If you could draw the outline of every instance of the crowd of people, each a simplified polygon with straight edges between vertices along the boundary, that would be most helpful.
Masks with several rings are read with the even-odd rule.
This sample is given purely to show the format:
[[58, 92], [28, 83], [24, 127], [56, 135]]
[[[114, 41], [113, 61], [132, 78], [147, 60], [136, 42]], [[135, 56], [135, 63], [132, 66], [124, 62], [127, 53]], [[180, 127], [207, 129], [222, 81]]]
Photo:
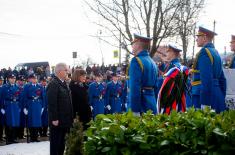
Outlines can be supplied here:
[[[197, 109], [202, 109], [208, 106], [218, 113], [226, 110], [225, 102], [226, 88], [226, 80], [223, 71], [221, 59], [212, 42], [216, 33], [205, 28], [199, 27], [197, 38], [197, 45], [202, 48], [197, 55], [191, 68], [181, 64], [180, 59], [180, 53], [182, 50], [173, 45], [158, 49], [159, 54], [165, 52], [161, 57], [162, 63], [154, 62], [149, 55], [149, 51], [151, 38], [142, 36], [135, 34], [132, 44], [133, 57], [129, 65], [115, 66], [115, 65], [107, 67], [99, 66], [88, 67], [84, 69], [77, 67], [70, 69], [66, 64], [62, 63], [57, 64], [52, 75], [47, 68], [36, 74], [31, 69], [18, 72], [10, 69], [1, 71], [0, 86], [0, 140], [4, 140], [3, 135], [5, 132], [6, 144], [16, 143], [17, 139], [24, 138], [25, 129], [29, 129], [30, 142], [37, 142], [39, 136], [47, 136], [50, 134], [50, 142], [51, 155], [63, 154], [64, 148], [64, 138], [66, 133], [68, 133], [74, 119], [78, 116], [83, 125], [84, 131], [89, 127], [88, 122], [93, 119], [99, 114], [112, 114], [125, 112], [130, 109], [133, 111], [134, 115], [138, 116], [150, 110], [155, 114], [165, 113], [170, 114], [173, 109], [180, 112], [185, 112], [187, 108], [193, 106]], [[231, 45], [231, 50], [235, 52], [235, 36], [232, 36]], [[233, 57], [230, 67], [234, 68], [235, 60]]]

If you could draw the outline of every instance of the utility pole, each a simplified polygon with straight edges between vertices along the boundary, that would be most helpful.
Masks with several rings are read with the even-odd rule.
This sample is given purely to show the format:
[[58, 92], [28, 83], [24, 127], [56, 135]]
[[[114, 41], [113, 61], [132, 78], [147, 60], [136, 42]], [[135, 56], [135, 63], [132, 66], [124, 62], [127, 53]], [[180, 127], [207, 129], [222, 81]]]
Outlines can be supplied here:
[[[215, 28], [216, 22], [214, 19], [213, 26], [213, 32], [215, 32]], [[213, 39], [213, 44], [215, 44], [215, 36]]]
[[224, 46], [224, 54], [226, 57], [227, 53], [226, 46]]
[[99, 30], [98, 33], [99, 46], [102, 58], [102, 66], [104, 63], [104, 59], [103, 52], [101, 46], [101, 38], [102, 30]]

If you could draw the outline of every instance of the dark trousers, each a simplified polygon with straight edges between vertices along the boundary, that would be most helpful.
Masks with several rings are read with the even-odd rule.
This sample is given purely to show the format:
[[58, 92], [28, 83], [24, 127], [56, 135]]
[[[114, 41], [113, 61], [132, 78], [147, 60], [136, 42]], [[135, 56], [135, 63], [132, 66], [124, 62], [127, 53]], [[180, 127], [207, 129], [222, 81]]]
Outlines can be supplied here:
[[0, 125], [0, 142], [2, 140], [3, 136], [3, 127], [4, 126]]
[[23, 139], [24, 137], [24, 127], [20, 127], [18, 128], [17, 129], [17, 136], [19, 139]]
[[47, 137], [47, 135], [48, 127], [41, 127], [39, 130], [39, 132], [41, 137]]
[[55, 127], [50, 127], [50, 155], [62, 155], [64, 154], [65, 144], [65, 135], [69, 132], [69, 128]]
[[30, 129], [29, 127], [30, 137], [30, 141], [33, 142], [37, 142], [38, 140], [39, 129], [38, 131], [39, 128], [35, 127], [31, 127]]
[[10, 144], [15, 142], [16, 138], [16, 127], [7, 127], [5, 128], [6, 136], [6, 144]]

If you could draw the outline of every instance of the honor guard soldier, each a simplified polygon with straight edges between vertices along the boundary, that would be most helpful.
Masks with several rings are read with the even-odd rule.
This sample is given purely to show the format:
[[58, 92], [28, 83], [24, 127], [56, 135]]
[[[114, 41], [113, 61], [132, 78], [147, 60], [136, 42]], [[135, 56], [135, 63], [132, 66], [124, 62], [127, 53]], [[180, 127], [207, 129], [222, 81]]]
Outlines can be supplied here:
[[30, 82], [26, 85], [25, 86], [23, 91], [24, 97], [24, 112], [26, 116], [27, 114], [27, 127], [29, 128], [30, 136], [30, 141], [33, 142], [38, 142], [38, 135], [39, 129], [41, 126], [41, 116], [44, 110], [43, 105], [43, 88], [37, 83], [37, 79], [35, 74], [32, 74], [28, 76]]
[[44, 109], [42, 113], [41, 120], [42, 118], [42, 127], [40, 131], [40, 136], [43, 137], [47, 137], [48, 125], [48, 103], [46, 91], [47, 85], [47, 79], [44, 75], [44, 77], [41, 77], [40, 80], [40, 84], [42, 88], [43, 101], [43, 105]]
[[5, 123], [5, 116], [4, 118], [5, 114], [5, 110], [3, 108], [2, 92], [2, 91], [4, 79], [1, 75], [0, 77], [0, 142], [3, 141], [3, 131]]
[[188, 77], [188, 68], [180, 63], [179, 56], [180, 58], [180, 53], [182, 50], [173, 45], [168, 45], [168, 47], [166, 51], [166, 58], [168, 62], [168, 65], [166, 69], [165, 68], [164, 80], [158, 95], [158, 104], [157, 108], [159, 113], [165, 113], [169, 114], [173, 110], [185, 112], [186, 110], [186, 85]]
[[167, 58], [170, 63], [169, 62], [169, 66], [167, 70], [169, 70], [174, 67], [180, 68], [182, 66], [179, 59], [180, 57], [180, 52], [183, 51], [175, 46], [176, 45], [169, 44], [168, 47], [167, 54]]
[[95, 82], [94, 82], [90, 84], [88, 89], [89, 101], [93, 115], [94, 119], [96, 115], [100, 114], [104, 114], [104, 105], [105, 107], [104, 99], [106, 88], [105, 84], [101, 82], [103, 81], [102, 76], [100, 73], [96, 73], [95, 76]]
[[225, 104], [226, 88], [226, 81], [222, 67], [222, 62], [220, 56], [218, 52], [215, 48], [212, 42], [213, 39], [215, 35], [218, 35], [216, 33], [212, 31], [202, 27], [199, 27], [199, 28], [196, 41], [198, 47], [201, 47], [201, 49], [197, 54], [195, 59], [193, 63], [192, 72], [191, 70], [192, 76], [192, 101], [193, 105], [197, 108], [202, 108], [202, 109], [206, 106], [208, 106], [215, 110], [218, 113], [224, 111], [226, 108]]
[[230, 45], [231, 51], [233, 51], [234, 53], [233, 52], [233, 57], [230, 64], [229, 68], [233, 68], [234, 70], [235, 67], [235, 35], [232, 35]]
[[110, 110], [111, 114], [116, 113], [121, 113], [122, 111], [122, 105], [123, 103], [122, 98], [122, 94], [123, 90], [121, 89], [123, 89], [121, 84], [118, 80], [118, 77], [116, 73], [112, 73], [112, 81], [111, 81], [107, 83], [107, 87], [105, 96], [105, 100], [106, 108]]
[[140, 115], [140, 113], [146, 112], [150, 109], [155, 115], [157, 111], [156, 108], [156, 104], [155, 89], [157, 89], [157, 84], [158, 78], [157, 80], [158, 72], [157, 66], [155, 63], [149, 55], [150, 43], [152, 39], [148, 37], [144, 37], [136, 34], [134, 34], [134, 39], [132, 43], [132, 47], [134, 56], [131, 61], [130, 63], [129, 74], [129, 79], [130, 89], [129, 96], [130, 94], [129, 101], [131, 110], [133, 111], [135, 115]]
[[[23, 111], [23, 101], [21, 101], [22, 105], [20, 108], [21, 108], [20, 111], [20, 126], [17, 130], [17, 136], [19, 139], [23, 139], [24, 137], [24, 128], [26, 127], [25, 124], [26, 118], [25, 120], [25, 115]], [[24, 76], [20, 75], [16, 78], [16, 83], [20, 90], [20, 94], [18, 94], [22, 97], [20, 98], [23, 99], [23, 90], [25, 82], [25, 80]]]
[[16, 78], [14, 74], [10, 74], [8, 77], [8, 80], [9, 82], [3, 86], [2, 95], [2, 99], [3, 105], [2, 112], [5, 113], [6, 117], [6, 144], [9, 144], [16, 143], [16, 130], [20, 125], [20, 110], [22, 105], [21, 100], [20, 92], [20, 88], [15, 84]]

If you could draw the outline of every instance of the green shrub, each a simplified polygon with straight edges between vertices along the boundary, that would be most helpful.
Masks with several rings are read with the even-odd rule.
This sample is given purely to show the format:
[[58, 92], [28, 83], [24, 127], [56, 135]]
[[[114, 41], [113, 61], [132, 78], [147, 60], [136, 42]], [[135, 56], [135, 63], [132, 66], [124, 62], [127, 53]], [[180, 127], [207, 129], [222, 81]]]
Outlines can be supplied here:
[[79, 122], [79, 118], [77, 117], [74, 122], [73, 124], [73, 128], [71, 128], [70, 132], [67, 136], [66, 134], [66, 144], [65, 155], [78, 155], [83, 154], [83, 140], [84, 142], [83, 138], [84, 136], [83, 131], [83, 127], [81, 122]]
[[193, 108], [184, 113], [180, 113], [172, 112], [171, 115], [154, 115], [149, 112], [140, 117], [134, 117], [132, 111], [124, 114], [106, 115], [98, 115], [95, 121], [91, 121], [91, 127], [86, 132], [87, 139], [84, 143], [84, 148], [85, 154], [91, 155], [95, 154], [122, 155], [139, 155], [144, 154], [149, 155], [154, 154], [183, 154], [224, 154], [222, 155], [233, 154], [235, 151], [235, 111], [229, 111], [219, 114], [217, 114], [209, 109], [202, 111], [201, 110], [195, 111]]

